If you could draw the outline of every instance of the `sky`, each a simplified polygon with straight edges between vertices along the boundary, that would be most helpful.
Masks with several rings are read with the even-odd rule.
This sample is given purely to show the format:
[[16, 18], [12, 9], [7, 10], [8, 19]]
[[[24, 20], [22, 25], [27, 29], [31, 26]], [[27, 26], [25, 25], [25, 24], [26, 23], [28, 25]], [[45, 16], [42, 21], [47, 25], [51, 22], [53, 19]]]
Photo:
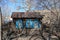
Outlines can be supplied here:
[[[26, 12], [24, 11], [28, 10], [27, 6], [26, 4], [25, 6], [26, 2], [25, 0], [0, 0], [0, 5], [2, 12], [3, 16], [8, 17], [6, 16], [11, 16], [12, 12]], [[33, 5], [36, 5], [37, 0], [32, 0], [36, 2], [33, 3], [32, 1]], [[32, 6], [31, 9], [31, 10], [35, 10], [36, 8]], [[41, 10], [44, 8], [37, 8]], [[40, 5], [40, 7], [41, 7], [41, 6]]]
[[[1, 0], [0, 5], [2, 12], [3, 15], [6, 16], [11, 16], [12, 12], [25, 12], [25, 11], [22, 7], [24, 6], [22, 2], [23, 1], [24, 3], [24, 0]], [[16, 1], [16, 2], [15, 3], [15, 1]]]
[[[7, 17], [5, 16], [11, 16], [12, 12], [26, 12], [24, 11], [28, 10], [26, 3], [26, 1], [24, 0], [0, 0], [0, 4], [3, 16]], [[32, 3], [34, 2], [30, 2], [34, 5], [36, 5], [38, 1], [36, 0], [32, 0], [36, 2]], [[31, 10], [36, 10], [37, 8], [36, 8], [33, 6], [31, 6]], [[39, 8], [38, 7], [38, 11], [40, 9], [40, 10], [44, 9], [40, 6], [42, 5], [38, 6], [42, 8]], [[26, 7], [26, 8], [25, 9], [25, 7]]]
[[[26, 0], [0, 0], [0, 5], [2, 12], [3, 16], [11, 16], [12, 12], [25, 12], [27, 9], [28, 11], [27, 7], [28, 6], [24, 4], [26, 4]], [[37, 5], [39, 1], [35, 0], [31, 0], [36, 2], [32, 2], [29, 4], [32, 4], [31, 9], [32, 10], [43, 10], [43, 6], [42, 8], [43, 4], [36, 6], [36, 9], [34, 5]], [[44, 3], [50, 8], [51, 4], [49, 7], [48, 5], [49, 5], [47, 1]], [[51, 3], [52, 5], [53, 1], [51, 1]], [[50, 1], [49, 0], [49, 2], [50, 2]]]

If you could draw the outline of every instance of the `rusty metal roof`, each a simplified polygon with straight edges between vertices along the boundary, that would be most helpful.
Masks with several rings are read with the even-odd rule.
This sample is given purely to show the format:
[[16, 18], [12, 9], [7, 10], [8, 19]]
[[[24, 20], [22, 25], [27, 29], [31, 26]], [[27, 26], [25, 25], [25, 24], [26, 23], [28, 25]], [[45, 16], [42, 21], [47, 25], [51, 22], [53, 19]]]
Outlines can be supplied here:
[[42, 18], [42, 14], [41, 16], [40, 13], [34, 12], [13, 12], [11, 17], [14, 18]]

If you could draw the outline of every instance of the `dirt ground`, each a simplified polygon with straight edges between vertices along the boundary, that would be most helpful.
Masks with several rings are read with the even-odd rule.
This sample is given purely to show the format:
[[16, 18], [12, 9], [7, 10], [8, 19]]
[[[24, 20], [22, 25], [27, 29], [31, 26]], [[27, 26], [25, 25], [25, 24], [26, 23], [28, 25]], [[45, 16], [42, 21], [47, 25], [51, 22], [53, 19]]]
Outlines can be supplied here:
[[[39, 31], [39, 29], [31, 29], [31, 30], [28, 36], [27, 37], [25, 33], [23, 36], [21, 36], [17, 35], [20, 37], [17, 37], [11, 40], [35, 40], [33, 39], [39, 40], [43, 40], [43, 39]], [[49, 36], [49, 34], [45, 32], [42, 33], [44, 37], [48, 40], [49, 40], [48, 34]], [[53, 40], [57, 39], [58, 40], [58, 38], [56, 36], [52, 35], [51, 37], [55, 39]], [[5, 30], [3, 37], [7, 38], [6, 35], [7, 32]], [[33, 37], [31, 36], [34, 35]], [[37, 34], [39, 35], [36, 35]], [[52, 39], [51, 38], [51, 40], [52, 40]]]

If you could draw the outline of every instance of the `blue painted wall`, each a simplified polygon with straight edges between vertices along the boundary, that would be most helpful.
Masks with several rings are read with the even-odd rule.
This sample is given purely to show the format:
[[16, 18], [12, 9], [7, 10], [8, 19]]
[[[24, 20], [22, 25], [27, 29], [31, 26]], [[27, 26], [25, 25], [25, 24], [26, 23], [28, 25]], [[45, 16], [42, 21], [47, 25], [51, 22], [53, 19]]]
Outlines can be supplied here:
[[40, 28], [41, 22], [37, 19], [32, 20], [30, 19], [26, 19], [25, 26], [23, 27], [23, 21], [20, 19], [16, 21], [16, 28], [18, 29], [22, 28], [26, 27], [24, 28]]
[[16, 23], [16, 28], [19, 29], [23, 27], [23, 22], [20, 18], [20, 20], [17, 20]]

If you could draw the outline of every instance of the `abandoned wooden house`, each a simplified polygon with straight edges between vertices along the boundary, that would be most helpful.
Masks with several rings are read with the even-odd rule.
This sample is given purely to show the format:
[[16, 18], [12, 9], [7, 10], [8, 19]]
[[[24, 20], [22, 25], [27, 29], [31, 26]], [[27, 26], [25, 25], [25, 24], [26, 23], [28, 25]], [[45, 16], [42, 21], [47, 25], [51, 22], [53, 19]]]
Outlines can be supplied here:
[[13, 21], [16, 26], [16, 28], [25, 28], [23, 27], [28, 28], [40, 28], [41, 26], [41, 21], [43, 17], [43, 15], [38, 14], [40, 13], [34, 12], [13, 12], [11, 18], [13, 18]]

